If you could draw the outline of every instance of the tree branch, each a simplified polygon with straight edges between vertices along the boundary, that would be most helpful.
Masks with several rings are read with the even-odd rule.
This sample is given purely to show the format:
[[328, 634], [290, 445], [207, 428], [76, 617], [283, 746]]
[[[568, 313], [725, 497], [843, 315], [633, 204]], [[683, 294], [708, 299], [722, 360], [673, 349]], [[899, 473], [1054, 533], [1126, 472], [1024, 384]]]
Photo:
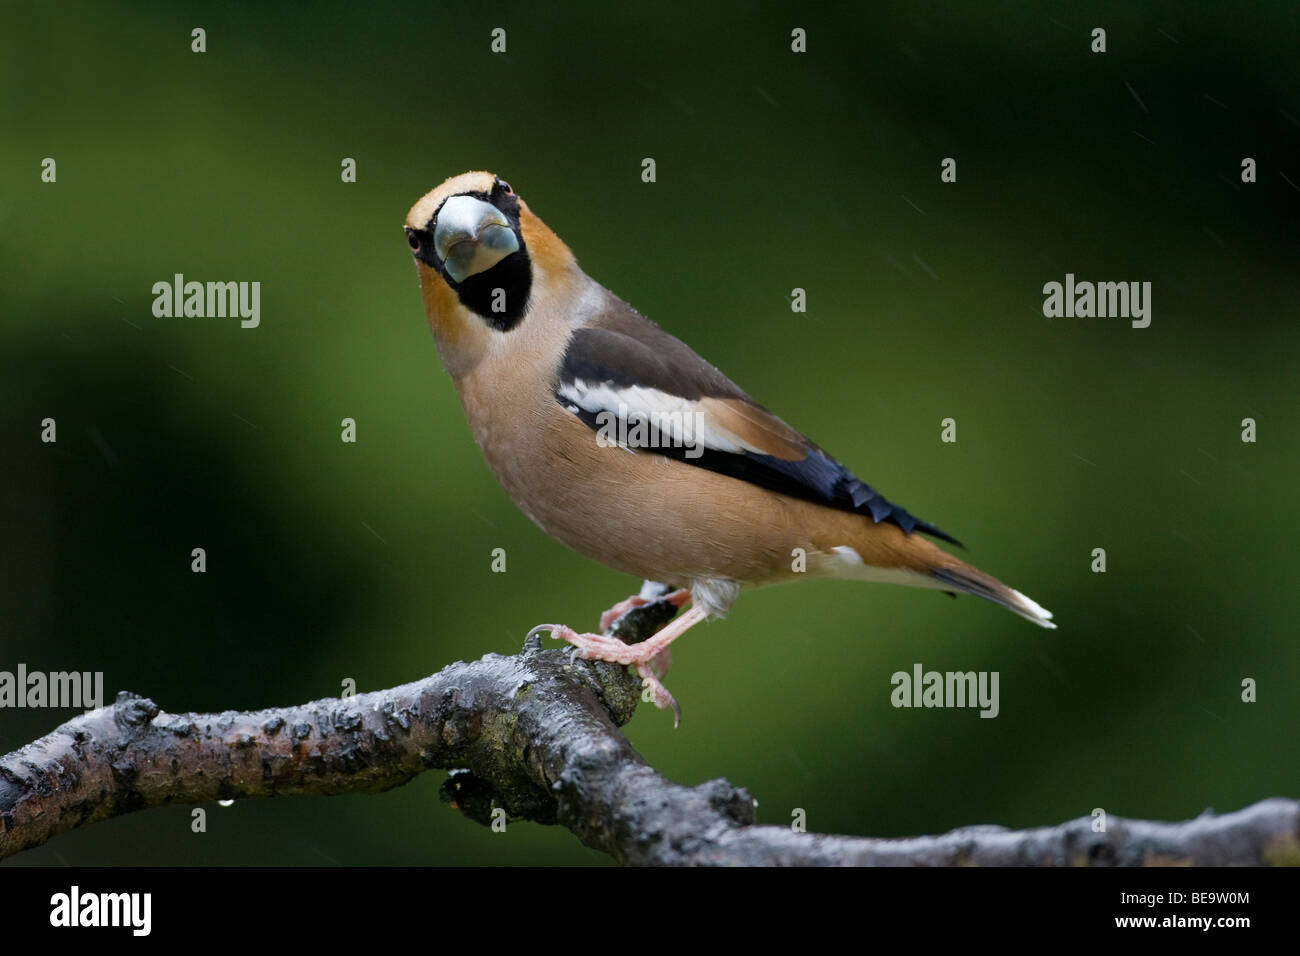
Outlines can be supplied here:
[[[457, 767], [443, 786], [443, 798], [479, 822], [489, 823], [497, 807], [512, 818], [566, 826], [588, 846], [631, 864], [929, 865], [1050, 865], [1257, 864], [1300, 861], [1300, 803], [1269, 799], [1237, 812], [1174, 824], [1109, 818], [1106, 833], [1094, 833], [1086, 816], [1055, 827], [1016, 831], [990, 826], [967, 827], [934, 838], [878, 839], [796, 833], [786, 827], [756, 825], [750, 793], [719, 779], [691, 788], [670, 782], [647, 765], [617, 728], [629, 720], [640, 698], [639, 680], [624, 666], [573, 660], [567, 649], [544, 649], [535, 637], [517, 656], [488, 655], [473, 663], [458, 662], [418, 682], [382, 691], [248, 713], [167, 714], [148, 699], [122, 692], [114, 704], [72, 719], [44, 737], [0, 760], [0, 859], [78, 827], [148, 807], [261, 797], [382, 791], [401, 785], [427, 769]], [[627, 614], [617, 628], [631, 642], [653, 633], [676, 609], [658, 601]]]

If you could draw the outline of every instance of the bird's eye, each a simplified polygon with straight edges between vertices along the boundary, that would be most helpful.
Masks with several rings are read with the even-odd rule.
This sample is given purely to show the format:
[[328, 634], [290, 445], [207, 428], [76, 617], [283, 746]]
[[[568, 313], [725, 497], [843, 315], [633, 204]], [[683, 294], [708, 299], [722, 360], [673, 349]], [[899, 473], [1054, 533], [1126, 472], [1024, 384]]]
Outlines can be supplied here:
[[513, 191], [509, 183], [502, 180], [498, 180], [498, 184], [502, 190], [503, 189], [506, 194], [512, 195]]
[[421, 245], [420, 237], [414, 232], [408, 232], [408, 244], [413, 252], [419, 252]]

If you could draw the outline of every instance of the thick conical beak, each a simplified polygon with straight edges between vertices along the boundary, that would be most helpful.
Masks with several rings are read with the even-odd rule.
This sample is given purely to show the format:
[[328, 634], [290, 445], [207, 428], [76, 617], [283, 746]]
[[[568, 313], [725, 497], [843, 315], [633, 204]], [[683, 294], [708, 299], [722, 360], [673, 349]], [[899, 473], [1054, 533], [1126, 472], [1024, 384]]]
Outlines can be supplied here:
[[453, 196], [445, 202], [438, 214], [434, 237], [434, 251], [443, 262], [446, 273], [458, 284], [471, 276], [485, 271], [507, 256], [519, 249], [519, 241], [504, 214], [491, 204], [470, 196]]

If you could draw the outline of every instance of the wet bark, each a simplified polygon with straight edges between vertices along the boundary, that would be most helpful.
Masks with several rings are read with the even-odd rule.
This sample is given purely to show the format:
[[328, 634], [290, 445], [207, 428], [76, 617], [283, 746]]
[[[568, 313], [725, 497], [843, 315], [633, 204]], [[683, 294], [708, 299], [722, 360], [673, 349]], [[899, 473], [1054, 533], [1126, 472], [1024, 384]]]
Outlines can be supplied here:
[[[196, 805], [226, 799], [378, 792], [402, 785], [427, 769], [453, 770], [442, 789], [447, 803], [485, 825], [504, 809], [508, 819], [566, 826], [584, 843], [623, 863], [661, 865], [1051, 865], [1258, 864], [1300, 862], [1300, 803], [1269, 799], [1235, 813], [1174, 824], [1109, 818], [1104, 834], [1086, 817], [1053, 827], [1021, 831], [981, 825], [926, 838], [880, 839], [797, 833], [786, 827], [755, 825], [755, 802], [746, 790], [719, 779], [690, 788], [665, 779], [644, 761], [619, 730], [640, 703], [640, 682], [627, 667], [571, 659], [570, 651], [532, 639], [514, 657], [490, 654], [472, 663], [458, 662], [420, 681], [381, 691], [253, 712], [170, 715], [146, 698], [123, 692], [113, 705], [74, 718], [44, 737], [0, 759], [0, 859], [35, 846], [63, 832], [127, 813], [170, 804]], [[626, 640], [644, 638], [676, 612], [662, 602], [629, 613], [618, 626]]]

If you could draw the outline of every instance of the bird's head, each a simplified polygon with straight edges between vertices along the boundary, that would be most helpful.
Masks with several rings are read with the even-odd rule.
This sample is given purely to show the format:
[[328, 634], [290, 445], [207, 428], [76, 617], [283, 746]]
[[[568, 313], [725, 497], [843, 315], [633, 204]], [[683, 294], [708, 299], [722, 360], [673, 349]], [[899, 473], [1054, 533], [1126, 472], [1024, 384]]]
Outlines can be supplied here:
[[539, 286], [547, 276], [563, 274], [574, 261], [570, 251], [528, 207], [507, 182], [490, 173], [479, 171], [454, 176], [421, 198], [409, 211], [404, 229], [418, 271], [429, 322], [445, 359], [449, 350], [469, 346], [491, 333], [505, 334], [519, 325], [538, 296]]

